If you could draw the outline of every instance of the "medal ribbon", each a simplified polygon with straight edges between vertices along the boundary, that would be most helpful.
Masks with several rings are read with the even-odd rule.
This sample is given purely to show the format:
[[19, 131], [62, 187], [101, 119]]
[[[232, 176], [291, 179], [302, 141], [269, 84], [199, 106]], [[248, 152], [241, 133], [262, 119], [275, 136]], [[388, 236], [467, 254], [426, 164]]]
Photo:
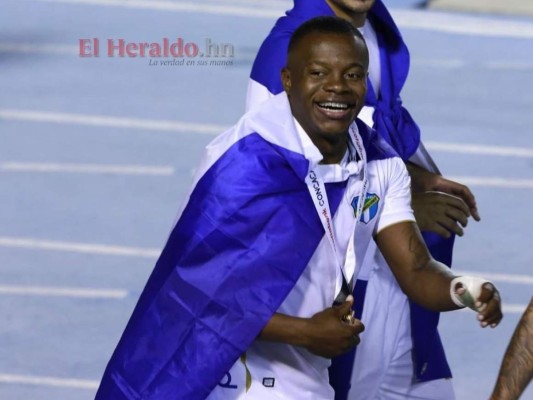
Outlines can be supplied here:
[[[345, 272], [349, 270], [349, 264], [352, 260], [350, 257], [345, 257], [344, 264], [341, 257], [340, 257], [333, 225], [333, 217], [331, 213], [327, 193], [325, 187], [324, 181], [320, 173], [311, 168], [305, 180], [314, 203], [317, 212], [327, 237], [345, 281], [352, 293], [353, 289], [353, 281], [347, 277]], [[362, 166], [361, 170], [362, 176], [362, 189], [358, 199], [355, 215], [355, 219], [354, 224], [348, 245], [347, 253], [353, 253], [353, 271], [355, 276], [356, 261], [354, 243], [355, 229], [363, 211], [368, 185], [366, 166], [367, 160], [361, 137], [358, 131], [355, 122], [350, 126], [349, 133], [350, 138], [355, 148], [357, 153], [362, 161]]]

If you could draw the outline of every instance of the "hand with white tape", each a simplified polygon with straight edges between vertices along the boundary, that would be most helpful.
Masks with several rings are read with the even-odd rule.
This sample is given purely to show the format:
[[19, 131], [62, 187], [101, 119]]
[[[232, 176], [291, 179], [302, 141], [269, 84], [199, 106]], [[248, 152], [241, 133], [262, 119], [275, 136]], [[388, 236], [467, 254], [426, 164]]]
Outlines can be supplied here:
[[482, 328], [484, 328], [489, 325], [493, 328], [497, 326], [503, 317], [501, 309], [501, 298], [497, 289], [492, 283], [483, 278], [474, 276], [461, 276], [453, 279], [450, 285], [450, 294], [453, 302], [461, 307], [467, 307], [478, 312], [478, 319]]

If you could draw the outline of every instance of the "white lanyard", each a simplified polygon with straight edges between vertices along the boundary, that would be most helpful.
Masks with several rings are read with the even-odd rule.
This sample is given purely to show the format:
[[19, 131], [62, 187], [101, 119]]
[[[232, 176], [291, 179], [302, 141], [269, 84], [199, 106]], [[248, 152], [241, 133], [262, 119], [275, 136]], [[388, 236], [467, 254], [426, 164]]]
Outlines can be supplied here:
[[[355, 229], [362, 213], [367, 191], [368, 182], [366, 170], [366, 154], [361, 137], [354, 122], [350, 127], [349, 131], [350, 137], [362, 162], [362, 189], [358, 199], [355, 215], [355, 219], [348, 246], [347, 252], [354, 254], [353, 258], [345, 257], [344, 263], [342, 263], [338, 248], [333, 225], [333, 219], [323, 178], [314, 169], [310, 169], [305, 181], [327, 237], [345, 281], [352, 292], [353, 288], [349, 283], [353, 280], [348, 278], [346, 272], [350, 270], [348, 263], [352, 262], [356, 263], [354, 244]], [[355, 265], [353, 265], [353, 270], [355, 275]]]

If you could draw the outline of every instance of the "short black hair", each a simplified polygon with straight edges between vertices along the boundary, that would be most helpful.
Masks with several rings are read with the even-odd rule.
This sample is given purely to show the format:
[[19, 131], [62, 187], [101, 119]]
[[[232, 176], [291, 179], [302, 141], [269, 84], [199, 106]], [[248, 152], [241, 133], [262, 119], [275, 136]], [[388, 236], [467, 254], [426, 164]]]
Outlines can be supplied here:
[[360, 39], [364, 42], [364, 38], [357, 28], [347, 21], [341, 18], [334, 16], [321, 16], [309, 20], [305, 22], [296, 29], [290, 40], [288, 48], [288, 53], [290, 53], [300, 42], [303, 38], [311, 34], [318, 33], [332, 34], [349, 35], [354, 36]]

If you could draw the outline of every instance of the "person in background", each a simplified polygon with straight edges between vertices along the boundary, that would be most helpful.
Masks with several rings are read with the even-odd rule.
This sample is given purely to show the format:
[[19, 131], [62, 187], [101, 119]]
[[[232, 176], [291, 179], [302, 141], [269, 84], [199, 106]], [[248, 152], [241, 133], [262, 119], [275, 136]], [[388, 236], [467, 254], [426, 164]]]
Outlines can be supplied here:
[[522, 315], [519, 321], [506, 351], [504, 355], [494, 390], [489, 400], [515, 400], [519, 399], [521, 395], [533, 378], [533, 296], [528, 306]]

